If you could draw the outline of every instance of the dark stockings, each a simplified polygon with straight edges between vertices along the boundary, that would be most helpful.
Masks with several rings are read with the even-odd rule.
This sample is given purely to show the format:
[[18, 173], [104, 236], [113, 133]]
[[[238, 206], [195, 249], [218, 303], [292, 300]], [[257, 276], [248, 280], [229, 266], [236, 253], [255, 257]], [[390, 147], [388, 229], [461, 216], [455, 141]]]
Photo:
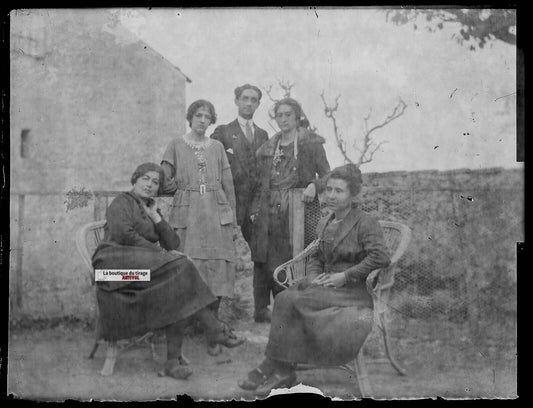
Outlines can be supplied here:
[[221, 301], [221, 296], [217, 296], [217, 300], [207, 306], [210, 310], [211, 309], [215, 317], [218, 318], [218, 314]]
[[[186, 327], [189, 322], [189, 318], [186, 318], [165, 327], [167, 346], [167, 360], [180, 358], [183, 341], [183, 334]], [[210, 305], [200, 310], [194, 315], [201, 324], [208, 338], [213, 336], [223, 331], [223, 325], [215, 316], [212, 305]]]
[[217, 318], [210, 304], [208, 307], [202, 309], [195, 314], [196, 317], [200, 322], [208, 338], [218, 333], [223, 331], [223, 325]]
[[167, 360], [175, 359], [179, 359], [181, 357], [181, 353], [183, 341], [183, 336], [184, 330], [188, 322], [188, 319], [184, 319], [174, 323], [165, 327], [166, 338], [167, 346]]

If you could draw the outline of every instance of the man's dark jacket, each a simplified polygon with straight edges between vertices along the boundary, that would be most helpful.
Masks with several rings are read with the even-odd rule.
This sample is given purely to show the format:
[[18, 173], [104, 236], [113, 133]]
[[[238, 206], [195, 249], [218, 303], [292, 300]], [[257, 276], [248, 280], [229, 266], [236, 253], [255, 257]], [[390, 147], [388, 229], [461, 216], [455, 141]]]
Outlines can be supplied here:
[[[236, 200], [236, 216], [238, 225], [243, 226], [246, 224], [249, 217], [249, 210], [255, 193], [259, 186], [258, 167], [256, 155], [258, 148], [268, 140], [268, 133], [254, 124], [254, 142], [250, 144], [243, 132], [237, 119], [228, 124], [218, 126], [210, 137], [221, 142], [224, 146], [231, 168], [235, 190]], [[245, 239], [249, 239], [247, 231], [243, 228], [243, 235], [245, 235]]]

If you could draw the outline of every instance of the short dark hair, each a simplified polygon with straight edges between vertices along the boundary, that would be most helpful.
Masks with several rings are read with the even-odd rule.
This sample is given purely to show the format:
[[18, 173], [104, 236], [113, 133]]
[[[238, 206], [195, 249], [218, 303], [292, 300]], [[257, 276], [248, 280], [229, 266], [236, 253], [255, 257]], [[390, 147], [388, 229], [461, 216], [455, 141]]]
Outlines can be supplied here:
[[352, 196], [356, 196], [360, 193], [362, 186], [362, 174], [360, 170], [357, 165], [351, 163], [341, 166], [337, 167], [330, 172], [326, 180], [333, 179], [340, 179], [345, 181]]
[[158, 194], [160, 194], [162, 190], [165, 177], [164, 169], [159, 165], [155, 163], [151, 162], [147, 162], [138, 166], [133, 173], [131, 179], [131, 185], [135, 184], [138, 179], [146, 174], [150, 171], [154, 171], [159, 173], [159, 181], [160, 181], [159, 185]]
[[242, 92], [248, 89], [251, 89], [257, 92], [259, 101], [260, 101], [262, 97], [262, 93], [260, 89], [256, 86], [247, 83], [243, 85], [238, 87], [234, 89], [235, 98], [237, 99], [241, 96]]
[[197, 111], [202, 107], [208, 109], [211, 116], [211, 124], [215, 124], [217, 118], [214, 106], [211, 102], [203, 99], [199, 99], [194, 102], [189, 106], [187, 111], [186, 118], [190, 127], [192, 122], [192, 118]]
[[276, 117], [277, 111], [281, 105], [287, 105], [291, 107], [293, 109], [298, 125], [300, 125], [302, 120], [302, 119], [306, 118], [304, 117], [302, 108], [298, 101], [292, 98], [288, 97], [287, 97], [280, 100], [276, 101], [273, 108], [274, 118]]

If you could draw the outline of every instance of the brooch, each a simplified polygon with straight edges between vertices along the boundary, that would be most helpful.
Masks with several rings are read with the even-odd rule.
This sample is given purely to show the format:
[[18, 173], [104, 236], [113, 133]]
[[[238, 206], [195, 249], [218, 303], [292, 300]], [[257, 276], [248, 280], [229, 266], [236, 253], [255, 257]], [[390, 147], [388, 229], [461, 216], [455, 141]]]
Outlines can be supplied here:
[[234, 139], [237, 139], [238, 137], [238, 136], [234, 134], [233, 136], [232, 134], [232, 138]]
[[276, 166], [281, 162], [281, 158], [284, 156], [283, 151], [278, 147], [275, 152], [273, 159], [273, 163], [274, 167], [278, 167]]

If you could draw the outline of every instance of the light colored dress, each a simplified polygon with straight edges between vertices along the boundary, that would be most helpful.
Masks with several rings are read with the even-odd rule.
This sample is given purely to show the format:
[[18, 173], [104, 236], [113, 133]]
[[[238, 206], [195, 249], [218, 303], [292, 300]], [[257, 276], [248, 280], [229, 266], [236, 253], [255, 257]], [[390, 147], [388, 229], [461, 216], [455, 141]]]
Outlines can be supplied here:
[[169, 217], [169, 223], [177, 232], [181, 241], [179, 249], [193, 259], [202, 277], [215, 295], [233, 297], [234, 291], [236, 252], [233, 238], [233, 227], [235, 223], [235, 195], [230, 166], [222, 144], [215, 140], [207, 138], [202, 145], [189, 144], [183, 137], [178, 137], [170, 142], [163, 156], [162, 165], [166, 175], [163, 192], [175, 194]]

